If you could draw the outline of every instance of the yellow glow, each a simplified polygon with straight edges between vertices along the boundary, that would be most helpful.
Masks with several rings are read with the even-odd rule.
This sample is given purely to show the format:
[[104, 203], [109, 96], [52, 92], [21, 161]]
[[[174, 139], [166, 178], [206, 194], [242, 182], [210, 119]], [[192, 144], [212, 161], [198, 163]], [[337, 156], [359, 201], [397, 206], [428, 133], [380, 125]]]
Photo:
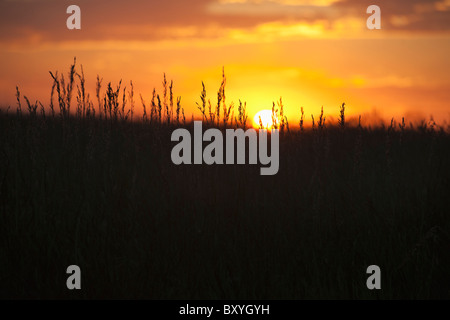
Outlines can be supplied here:
[[[32, 100], [38, 100], [48, 106], [52, 80], [47, 72], [57, 70], [66, 74], [68, 66], [76, 55], [78, 70], [83, 63], [86, 77], [86, 87], [95, 105], [95, 80], [97, 75], [104, 79], [101, 95], [105, 92], [107, 83], [117, 84], [122, 79], [128, 90], [132, 79], [135, 92], [135, 116], [141, 117], [143, 110], [139, 95], [148, 103], [152, 98], [153, 88], [162, 97], [162, 76], [174, 81], [174, 97], [182, 96], [181, 105], [188, 120], [200, 116], [197, 107], [202, 81], [206, 84], [207, 98], [214, 108], [222, 78], [222, 65], [227, 78], [226, 91], [226, 105], [234, 104], [232, 111], [236, 115], [239, 101], [245, 102], [250, 119], [262, 109], [269, 109], [282, 97], [284, 115], [288, 118], [290, 128], [298, 126], [302, 106], [305, 114], [305, 123], [311, 123], [313, 114], [316, 120], [323, 105], [328, 124], [337, 119], [340, 105], [346, 101], [348, 119], [377, 110], [377, 115], [389, 118], [412, 114], [432, 115], [437, 120], [448, 119], [449, 81], [448, 73], [449, 65], [447, 57], [450, 51], [450, 31], [429, 32], [406, 29], [417, 20], [417, 13], [401, 13], [387, 17], [392, 25], [400, 28], [373, 31], [366, 29], [366, 13], [337, 15], [340, 10], [337, 6], [312, 19], [309, 12], [311, 6], [327, 6], [339, 0], [215, 0], [206, 6], [204, 15], [219, 15], [216, 23], [208, 19], [199, 24], [191, 20], [157, 24], [151, 21], [139, 23], [100, 24], [90, 26], [89, 33], [81, 37], [74, 32], [49, 36], [40, 29], [27, 26], [21, 37], [5, 37], [1, 40], [0, 61], [0, 107], [16, 106], [15, 85]], [[414, 9], [425, 12], [432, 10], [449, 11], [450, 0], [440, 0]], [[230, 23], [225, 22], [222, 15], [228, 15]], [[297, 9], [290, 6], [306, 6]], [[304, 18], [295, 18], [301, 13]], [[271, 121], [271, 113], [266, 124]], [[259, 126], [259, 118], [254, 122]]]
[[278, 119], [273, 117], [272, 110], [260, 110], [255, 116], [253, 120], [254, 121], [253, 126], [256, 128], [261, 128], [261, 126], [265, 129], [270, 129], [274, 128], [274, 120], [276, 125], [277, 123], [278, 125]]

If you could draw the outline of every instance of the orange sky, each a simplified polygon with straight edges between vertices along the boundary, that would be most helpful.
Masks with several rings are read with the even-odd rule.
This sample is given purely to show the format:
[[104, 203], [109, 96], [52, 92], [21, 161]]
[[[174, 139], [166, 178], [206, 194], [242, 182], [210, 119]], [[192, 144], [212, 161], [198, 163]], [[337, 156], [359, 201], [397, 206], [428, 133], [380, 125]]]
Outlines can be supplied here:
[[[32, 100], [38, 99], [48, 104], [52, 80], [47, 71], [67, 71], [75, 55], [79, 64], [83, 64], [88, 87], [93, 96], [96, 74], [113, 83], [133, 80], [136, 91], [150, 101], [153, 87], [161, 92], [163, 72], [174, 81], [174, 94], [183, 96], [182, 104], [188, 113], [197, 113], [195, 103], [200, 101], [201, 81], [205, 82], [208, 96], [214, 103], [221, 79], [221, 69], [224, 65], [227, 78], [227, 102], [242, 100], [247, 102], [251, 119], [258, 110], [271, 108], [273, 102], [282, 95], [289, 121], [297, 124], [301, 105], [307, 115], [319, 113], [322, 105], [326, 114], [337, 117], [340, 103], [345, 101], [351, 114], [361, 114], [367, 119], [377, 116], [384, 118], [405, 116], [411, 120], [432, 115], [439, 121], [450, 119], [450, 0], [429, 1], [409, 0], [388, 1], [340, 0], [133, 0], [129, 1], [99, 0], [0, 0], [0, 104], [15, 106], [15, 85]], [[66, 25], [66, 8], [73, 3], [81, 7], [82, 30], [67, 30]], [[381, 8], [382, 30], [368, 30], [366, 26], [366, 7], [375, 3]]]

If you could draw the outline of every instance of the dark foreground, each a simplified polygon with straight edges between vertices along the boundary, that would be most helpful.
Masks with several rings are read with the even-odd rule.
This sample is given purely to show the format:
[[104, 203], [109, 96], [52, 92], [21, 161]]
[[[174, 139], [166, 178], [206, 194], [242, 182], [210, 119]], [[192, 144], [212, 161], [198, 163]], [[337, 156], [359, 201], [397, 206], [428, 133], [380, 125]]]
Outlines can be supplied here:
[[[174, 166], [170, 160], [172, 127], [167, 125], [86, 119], [55, 119], [2, 114], [0, 118], [0, 298], [138, 298], [161, 299], [295, 299], [450, 298], [450, 136], [437, 129], [422, 127], [411, 129], [325, 128], [312, 131], [286, 133], [280, 136], [280, 170], [276, 176], [259, 176], [259, 165]], [[66, 286], [68, 265], [79, 265], [82, 273], [82, 291], [69, 291]], [[376, 264], [382, 269], [381, 290], [368, 290], [366, 268]]]

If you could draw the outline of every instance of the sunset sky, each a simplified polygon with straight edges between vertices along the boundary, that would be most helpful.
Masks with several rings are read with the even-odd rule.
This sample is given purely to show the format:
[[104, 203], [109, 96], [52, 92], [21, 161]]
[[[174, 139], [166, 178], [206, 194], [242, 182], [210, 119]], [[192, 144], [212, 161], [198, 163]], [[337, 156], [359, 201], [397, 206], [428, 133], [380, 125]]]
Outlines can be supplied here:
[[[136, 91], [149, 101], [154, 87], [161, 93], [163, 73], [173, 80], [175, 95], [182, 95], [182, 104], [188, 114], [197, 113], [195, 102], [199, 102], [201, 82], [205, 82], [208, 96], [214, 104], [221, 79], [222, 65], [227, 76], [227, 102], [247, 101], [251, 119], [258, 110], [271, 108], [273, 102], [282, 96], [290, 123], [298, 123], [300, 107], [304, 107], [306, 115], [318, 114], [322, 105], [325, 113], [337, 117], [341, 103], [345, 101], [352, 115], [362, 114], [367, 119], [385, 118], [405, 116], [413, 121], [421, 117], [429, 119], [432, 114], [437, 121], [450, 120], [450, 0], [429, 1], [411, 0], [316, 0], [130, 0], [126, 1], [104, 0], [0, 0], [0, 104], [15, 106], [15, 85], [32, 100], [40, 99], [45, 105], [49, 102], [52, 80], [48, 71], [67, 71], [75, 55], [83, 66], [91, 96], [95, 94], [95, 79], [97, 74], [115, 85], [121, 78], [126, 83], [133, 79]], [[377, 4], [381, 9], [382, 30], [367, 30], [367, 6]], [[76, 3], [81, 9], [81, 30], [68, 30], [66, 7]]]

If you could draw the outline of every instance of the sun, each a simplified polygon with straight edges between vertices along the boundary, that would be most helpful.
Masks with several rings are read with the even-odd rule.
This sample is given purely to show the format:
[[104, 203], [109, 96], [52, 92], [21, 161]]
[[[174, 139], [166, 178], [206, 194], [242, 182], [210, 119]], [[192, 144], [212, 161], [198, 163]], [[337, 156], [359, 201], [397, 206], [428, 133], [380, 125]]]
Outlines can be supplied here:
[[[272, 129], [274, 128], [273, 117], [272, 110], [261, 110], [254, 116], [253, 121], [254, 121], [253, 125], [255, 128]], [[279, 119], [275, 118], [275, 125], [278, 125], [278, 120]]]

